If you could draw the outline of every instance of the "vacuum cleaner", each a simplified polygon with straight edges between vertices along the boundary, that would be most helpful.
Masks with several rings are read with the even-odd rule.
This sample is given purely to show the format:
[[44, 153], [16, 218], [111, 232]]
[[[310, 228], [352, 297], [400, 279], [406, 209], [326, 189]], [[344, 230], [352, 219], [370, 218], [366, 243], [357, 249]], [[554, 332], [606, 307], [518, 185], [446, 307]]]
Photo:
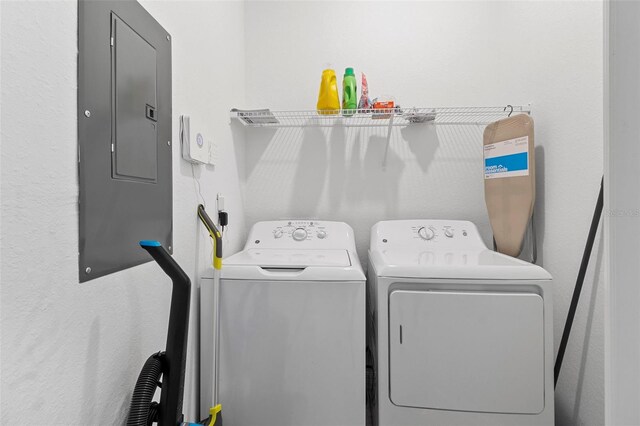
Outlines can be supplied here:
[[[145, 240], [140, 242], [140, 246], [148, 252], [173, 282], [167, 338], [166, 350], [154, 354], [147, 359], [137, 380], [133, 394], [126, 426], [147, 426], [157, 422], [159, 426], [183, 426], [194, 425], [219, 426], [220, 422], [216, 423], [216, 413], [214, 407], [210, 411], [210, 417], [199, 423], [185, 423], [182, 411], [187, 348], [191, 287], [190, 279], [178, 264], [158, 241]], [[154, 402], [153, 397], [158, 387], [161, 388], [160, 402]]]

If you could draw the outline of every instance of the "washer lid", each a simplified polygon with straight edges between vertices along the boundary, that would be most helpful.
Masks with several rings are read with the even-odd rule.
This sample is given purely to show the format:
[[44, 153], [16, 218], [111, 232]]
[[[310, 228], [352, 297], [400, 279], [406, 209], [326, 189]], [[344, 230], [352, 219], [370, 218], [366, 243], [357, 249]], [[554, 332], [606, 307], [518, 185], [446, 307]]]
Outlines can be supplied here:
[[330, 249], [270, 249], [247, 249], [223, 260], [222, 279], [285, 280], [312, 281], [357, 281], [366, 279], [357, 259], [357, 255], [346, 250]]
[[245, 266], [250, 265], [265, 268], [306, 268], [311, 266], [320, 267], [346, 267], [352, 265], [348, 252], [346, 250], [316, 249], [247, 249], [232, 256], [224, 260], [224, 266]]
[[548, 272], [539, 266], [486, 249], [466, 251], [462, 250], [407, 250], [394, 249], [390, 250], [378, 250], [370, 251], [370, 259], [378, 276], [410, 278], [472, 279], [483, 280], [499, 279], [510, 280], [548, 280], [552, 278]]

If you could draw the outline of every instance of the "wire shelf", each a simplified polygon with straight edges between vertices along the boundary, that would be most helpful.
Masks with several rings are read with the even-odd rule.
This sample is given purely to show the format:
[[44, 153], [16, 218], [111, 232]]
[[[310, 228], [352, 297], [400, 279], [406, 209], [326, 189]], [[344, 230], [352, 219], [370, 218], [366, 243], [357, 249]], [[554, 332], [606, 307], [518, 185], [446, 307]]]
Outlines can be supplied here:
[[342, 111], [323, 111], [309, 110], [287, 111], [272, 111], [268, 109], [254, 110], [231, 110], [231, 118], [238, 120], [246, 126], [253, 127], [331, 127], [337, 125], [348, 127], [376, 127], [405, 126], [419, 124], [452, 125], [485, 125], [513, 114], [523, 113], [530, 114], [530, 106], [516, 106], [508, 105], [497, 107], [446, 107], [426, 108], [362, 109]]

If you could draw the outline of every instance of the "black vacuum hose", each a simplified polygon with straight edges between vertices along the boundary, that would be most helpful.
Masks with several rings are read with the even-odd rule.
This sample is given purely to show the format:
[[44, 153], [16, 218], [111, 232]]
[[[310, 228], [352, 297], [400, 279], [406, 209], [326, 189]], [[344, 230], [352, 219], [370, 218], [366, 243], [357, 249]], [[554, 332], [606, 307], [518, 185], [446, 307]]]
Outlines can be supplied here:
[[152, 400], [158, 386], [160, 378], [162, 374], [162, 353], [156, 353], [147, 359], [140, 373], [135, 386], [133, 394], [126, 426], [145, 426], [150, 425], [157, 420], [158, 412], [157, 407], [152, 407]]

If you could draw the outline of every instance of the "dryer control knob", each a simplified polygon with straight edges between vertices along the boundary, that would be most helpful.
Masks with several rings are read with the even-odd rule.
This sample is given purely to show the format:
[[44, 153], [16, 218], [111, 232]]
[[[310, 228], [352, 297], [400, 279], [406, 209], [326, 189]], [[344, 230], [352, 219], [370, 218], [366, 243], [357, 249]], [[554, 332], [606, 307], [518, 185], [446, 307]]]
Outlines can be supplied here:
[[428, 228], [422, 227], [418, 230], [418, 234], [422, 239], [426, 240], [430, 240], [435, 237], [434, 231]]
[[278, 229], [274, 231], [274, 238], [276, 238], [277, 239], [282, 237], [283, 235], [283, 231], [280, 229]]
[[326, 231], [321, 230], [317, 232], [317, 238], [322, 239], [323, 239], [327, 237], [327, 235]]
[[298, 228], [294, 230], [292, 234], [293, 239], [297, 241], [302, 241], [306, 239], [307, 237], [307, 231], [303, 228]]
[[444, 233], [446, 237], [451, 238], [454, 236], [454, 231], [452, 229], [448, 228], [446, 229], [445, 229]]

